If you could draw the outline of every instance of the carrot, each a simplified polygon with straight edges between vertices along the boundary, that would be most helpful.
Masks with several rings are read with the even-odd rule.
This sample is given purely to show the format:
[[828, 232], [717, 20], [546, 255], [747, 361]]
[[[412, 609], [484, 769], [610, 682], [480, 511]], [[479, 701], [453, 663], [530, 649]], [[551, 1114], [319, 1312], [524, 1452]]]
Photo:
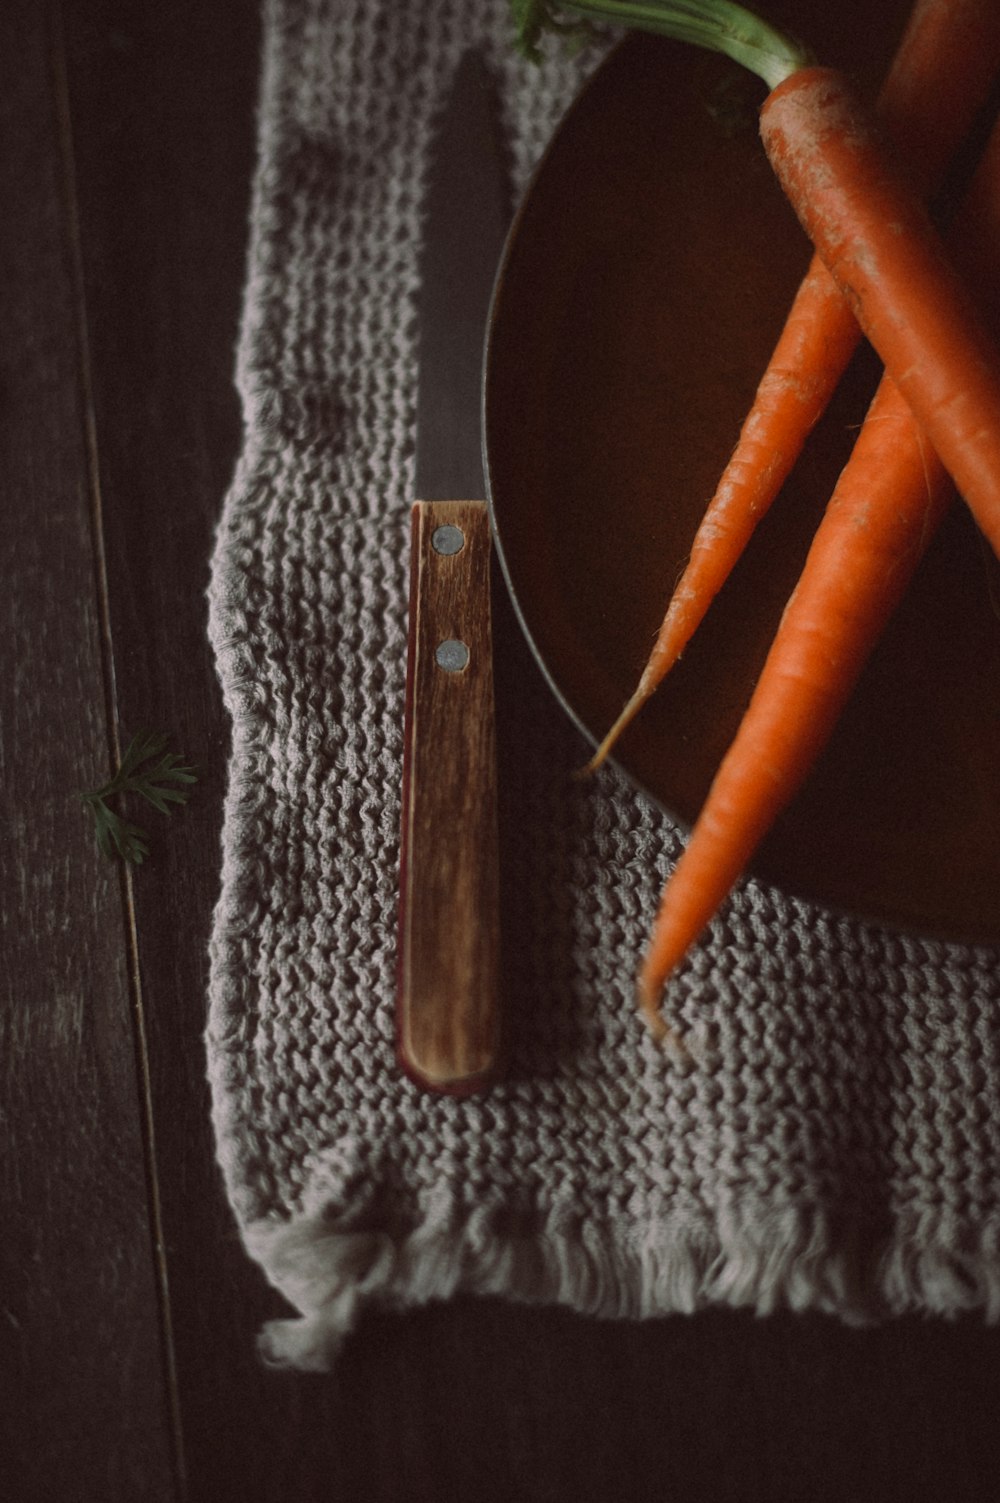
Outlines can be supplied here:
[[[955, 492], [945, 471], [894, 382], [884, 376], [826, 510], [735, 739], [724, 758], [678, 864], [666, 886], [639, 980], [640, 1006], [656, 1037], [667, 1031], [658, 1006], [664, 981], [707, 925], [746, 866], [763, 835], [800, 788], [832, 730], [882, 630], [894, 610]], [[1000, 124], [996, 125], [981, 159], [951, 236], [963, 270], [971, 276], [995, 278], [1000, 256]], [[992, 325], [1000, 322], [997, 298], [989, 306]]]
[[946, 254], [926, 212], [894, 172], [877, 134], [847, 81], [833, 70], [813, 66], [796, 71], [769, 94], [761, 113], [761, 131], [767, 155], [799, 217], [827, 265], [851, 301], [858, 321], [951, 475], [995, 551], [1000, 552], [1000, 354]]
[[[824, 411], [862, 335], [850, 306], [820, 257], [814, 254], [734, 448], [692, 543], [689, 559], [676, 587], [637, 686], [583, 771], [589, 773], [602, 764], [628, 725], [675, 664], [793, 468], [808, 435]], [[995, 0], [917, 0], [878, 99], [878, 113], [911, 167], [912, 180], [925, 196], [937, 187], [953, 153], [970, 128], [1000, 64], [1000, 7]]]
[[953, 493], [947, 474], [919, 429], [898, 389], [886, 377], [878, 389], [854, 448], [814, 538], [799, 582], [789, 601], [737, 734], [723, 759], [680, 858], [665, 887], [639, 978], [639, 1005], [656, 1038], [667, 1032], [658, 1008], [665, 980], [703, 933], [778, 816], [796, 794], [823, 749], [873, 647], [902, 594]]
[[[712, 47], [750, 66], [770, 88], [759, 115], [764, 150], [790, 202], [901, 395], [998, 555], [1000, 551], [1000, 356], [924, 208], [895, 163], [873, 118], [843, 75], [815, 64], [807, 51], [742, 6], [726, 0], [574, 0], [570, 10]], [[755, 739], [756, 713], [738, 736], [740, 756], [725, 759], [687, 848], [665, 893], [640, 985], [646, 1015], [655, 1015], [656, 988], [698, 934], [774, 817], [828, 732], [836, 692], [825, 687], [815, 705], [806, 688], [810, 638], [850, 614], [853, 579], [833, 572], [837, 586], [823, 597], [828, 621], [811, 616], [796, 648], [783, 636], [783, 662], [792, 664], [782, 715], [771, 723], [771, 738]], [[556, 19], [555, 7], [542, 0], [528, 8], [535, 31]], [[783, 762], [782, 747], [791, 738], [797, 755]]]
[[542, 0], [515, 0], [522, 46], [530, 56], [545, 25], [565, 29], [558, 14], [561, 9], [676, 38], [721, 51], [755, 71], [771, 90], [760, 110], [761, 135], [767, 156], [796, 214], [852, 308], [859, 323], [920, 422], [994, 549], [1000, 553], [1000, 348], [985, 332], [924, 208], [898, 168], [872, 115], [841, 73], [815, 64], [808, 50], [734, 0], [575, 0], [564, 8]]

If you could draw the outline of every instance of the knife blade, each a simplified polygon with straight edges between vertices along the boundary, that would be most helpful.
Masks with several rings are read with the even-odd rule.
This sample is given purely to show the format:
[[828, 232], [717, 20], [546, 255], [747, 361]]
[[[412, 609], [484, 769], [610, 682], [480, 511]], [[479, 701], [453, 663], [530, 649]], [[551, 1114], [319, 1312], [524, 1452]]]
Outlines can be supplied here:
[[500, 1048], [499, 948], [500, 944], [496, 758], [490, 606], [490, 536], [481, 441], [482, 362], [489, 305], [509, 221], [504, 151], [493, 84], [481, 55], [473, 49], [461, 59], [432, 143], [420, 258], [416, 478], [411, 524], [410, 595], [402, 802], [396, 1051], [406, 1072], [427, 1089], [459, 1095], [481, 1088], [495, 1076]]

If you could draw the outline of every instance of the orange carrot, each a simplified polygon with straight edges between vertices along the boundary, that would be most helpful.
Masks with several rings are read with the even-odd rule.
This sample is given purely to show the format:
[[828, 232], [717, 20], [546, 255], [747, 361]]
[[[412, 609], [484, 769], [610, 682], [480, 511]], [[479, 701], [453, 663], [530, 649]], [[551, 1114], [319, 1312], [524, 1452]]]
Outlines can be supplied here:
[[922, 205], [907, 189], [884, 148], [882, 137], [846, 79], [834, 70], [808, 66], [792, 73], [770, 93], [761, 110], [761, 133], [767, 155], [804, 228], [851, 303], [859, 323], [924, 430], [995, 551], [1000, 555], [1000, 349], [991, 337]]
[[[823, 413], [862, 335], [854, 314], [819, 255], [814, 255], [760, 384], [733, 451], [694, 538], [688, 562], [673, 593], [648, 660], [633, 693], [584, 770], [593, 771], [604, 761], [625, 729], [674, 666], [791, 471], [812, 428]], [[1000, 4], [995, 0], [917, 0], [878, 99], [878, 114], [910, 166], [913, 183], [927, 196], [937, 187], [953, 153], [970, 128], [1000, 64]]]
[[813, 64], [809, 51], [736, 0], [573, 0], [566, 8], [547, 0], [514, 0], [521, 48], [536, 56], [538, 36], [546, 27], [564, 30], [561, 9], [684, 40], [725, 53], [757, 73], [770, 89], [760, 112], [761, 137], [769, 160], [797, 216], [851, 306], [860, 325], [920, 422], [991, 544], [1000, 553], [1000, 346], [987, 336], [923, 206], [894, 159], [873, 116], [841, 73]]
[[[800, 580], [790, 599], [739, 730], [720, 767], [679, 863], [666, 887], [640, 978], [640, 1006], [657, 1037], [666, 1032], [658, 1003], [665, 979], [699, 936], [746, 867], [761, 838], [801, 786], [829, 736], [886, 622], [895, 608], [954, 493], [946, 471], [916, 423], [897, 386], [884, 377], [814, 539]], [[1000, 258], [1000, 125], [996, 126], [982, 156], [951, 237], [962, 268], [972, 277], [995, 277]], [[1000, 319], [996, 298], [989, 309], [994, 327]]]
[[779, 814], [794, 797], [825, 744], [884, 625], [897, 604], [953, 492], [945, 470], [920, 431], [898, 390], [886, 377], [881, 384], [813, 542], [799, 582], [790, 599], [736, 737], [724, 757], [679, 860], [666, 885], [639, 978], [639, 1004], [656, 1037], [666, 1032], [659, 1010], [663, 984], [717, 912]]
[[[925, 209], [900, 172], [871, 113], [839, 72], [814, 65], [802, 47], [734, 0], [574, 0], [568, 9], [720, 50], [755, 70], [771, 89], [759, 114], [765, 151], [789, 201], [923, 433], [959, 490], [995, 551], [1000, 555], [1000, 348], [987, 332]], [[640, 989], [646, 1015], [654, 1017], [660, 984], [699, 933], [815, 754], [831, 723], [838, 681], [853, 680], [850, 657], [828, 665], [814, 655], [817, 637], [864, 609], [853, 602], [853, 572], [826, 567], [827, 588], [810, 590], [823, 608], [818, 616], [793, 614], [791, 627], [783, 627], [781, 653], [767, 675], [781, 713], [756, 705], [727, 756], [663, 899]], [[526, 50], [544, 25], [559, 24], [558, 7], [545, 0], [518, 0]]]

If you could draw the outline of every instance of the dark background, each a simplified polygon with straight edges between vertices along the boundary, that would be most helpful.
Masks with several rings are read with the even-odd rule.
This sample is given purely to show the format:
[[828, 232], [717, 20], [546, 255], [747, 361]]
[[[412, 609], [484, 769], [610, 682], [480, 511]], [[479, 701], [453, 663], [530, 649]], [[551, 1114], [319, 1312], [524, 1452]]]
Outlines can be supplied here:
[[[254, 1333], [283, 1307], [242, 1252], [214, 1162], [203, 1057], [207, 938], [217, 889], [227, 730], [206, 638], [205, 586], [213, 531], [239, 446], [239, 413], [232, 380], [254, 145], [259, 29], [255, 3], [9, 0], [0, 10], [0, 478], [5, 670], [0, 688], [3, 898], [0, 1007], [0, 1493], [12, 1503], [45, 1500], [628, 1500], [990, 1499], [1000, 1489], [1000, 1336], [980, 1322], [901, 1321], [876, 1331], [851, 1331], [828, 1319], [723, 1312], [619, 1326], [483, 1300], [364, 1320], [332, 1377], [271, 1374], [256, 1360]], [[120, 741], [144, 724], [164, 729], [202, 771], [194, 802], [167, 826], [153, 814], [153, 857], [133, 874], [101, 858], [74, 793], [103, 779]]]

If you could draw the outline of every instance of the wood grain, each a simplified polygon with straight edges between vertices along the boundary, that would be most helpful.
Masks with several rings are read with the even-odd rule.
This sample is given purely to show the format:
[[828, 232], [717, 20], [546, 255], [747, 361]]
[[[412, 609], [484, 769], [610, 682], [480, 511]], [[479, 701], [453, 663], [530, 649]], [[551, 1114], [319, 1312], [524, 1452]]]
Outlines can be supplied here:
[[80, 248], [87, 313], [117, 718], [126, 735], [142, 723], [164, 729], [200, 770], [192, 802], [168, 822], [151, 815], [152, 853], [134, 880], [137, 986], [148, 1049], [148, 1088], [154, 1132], [151, 1189], [162, 1235], [180, 1431], [188, 1496], [252, 1497], [272, 1466], [282, 1469], [284, 1451], [271, 1432], [296, 1440], [296, 1420], [289, 1418], [256, 1358], [253, 1334], [269, 1301], [262, 1277], [242, 1252], [215, 1162], [204, 1046], [209, 930], [219, 882], [219, 840], [228, 733], [207, 638], [205, 593], [213, 534], [237, 456], [242, 432], [233, 369], [245, 260], [259, 56], [259, 21], [256, 0], [231, 0], [219, 7], [134, 5], [125, 0], [89, 0], [65, 8], [67, 67], [79, 196]]
[[412, 513], [408, 667], [404, 748], [400, 893], [398, 1028], [402, 1063], [421, 1081], [433, 1089], [468, 1090], [485, 1083], [496, 1067], [499, 1039], [499, 893], [496, 750], [490, 598], [490, 526], [485, 501], [417, 501]]
[[19, 2], [0, 9], [0, 107], [5, 150], [0, 153], [0, 202], [17, 207], [0, 239], [0, 326], [3, 330], [0, 456], [4, 509], [0, 540], [0, 618], [6, 670], [0, 680], [0, 746], [4, 791], [3, 836], [0, 843], [0, 1329], [0, 1492], [17, 1501], [174, 1497], [174, 1438], [148, 1202], [144, 1103], [138, 1086], [126, 916], [120, 870], [100, 856], [75, 791], [105, 779], [109, 767], [99, 555], [92, 528], [85, 359], [75, 267], [71, 160], [61, 97], [60, 31], [50, 8]]

